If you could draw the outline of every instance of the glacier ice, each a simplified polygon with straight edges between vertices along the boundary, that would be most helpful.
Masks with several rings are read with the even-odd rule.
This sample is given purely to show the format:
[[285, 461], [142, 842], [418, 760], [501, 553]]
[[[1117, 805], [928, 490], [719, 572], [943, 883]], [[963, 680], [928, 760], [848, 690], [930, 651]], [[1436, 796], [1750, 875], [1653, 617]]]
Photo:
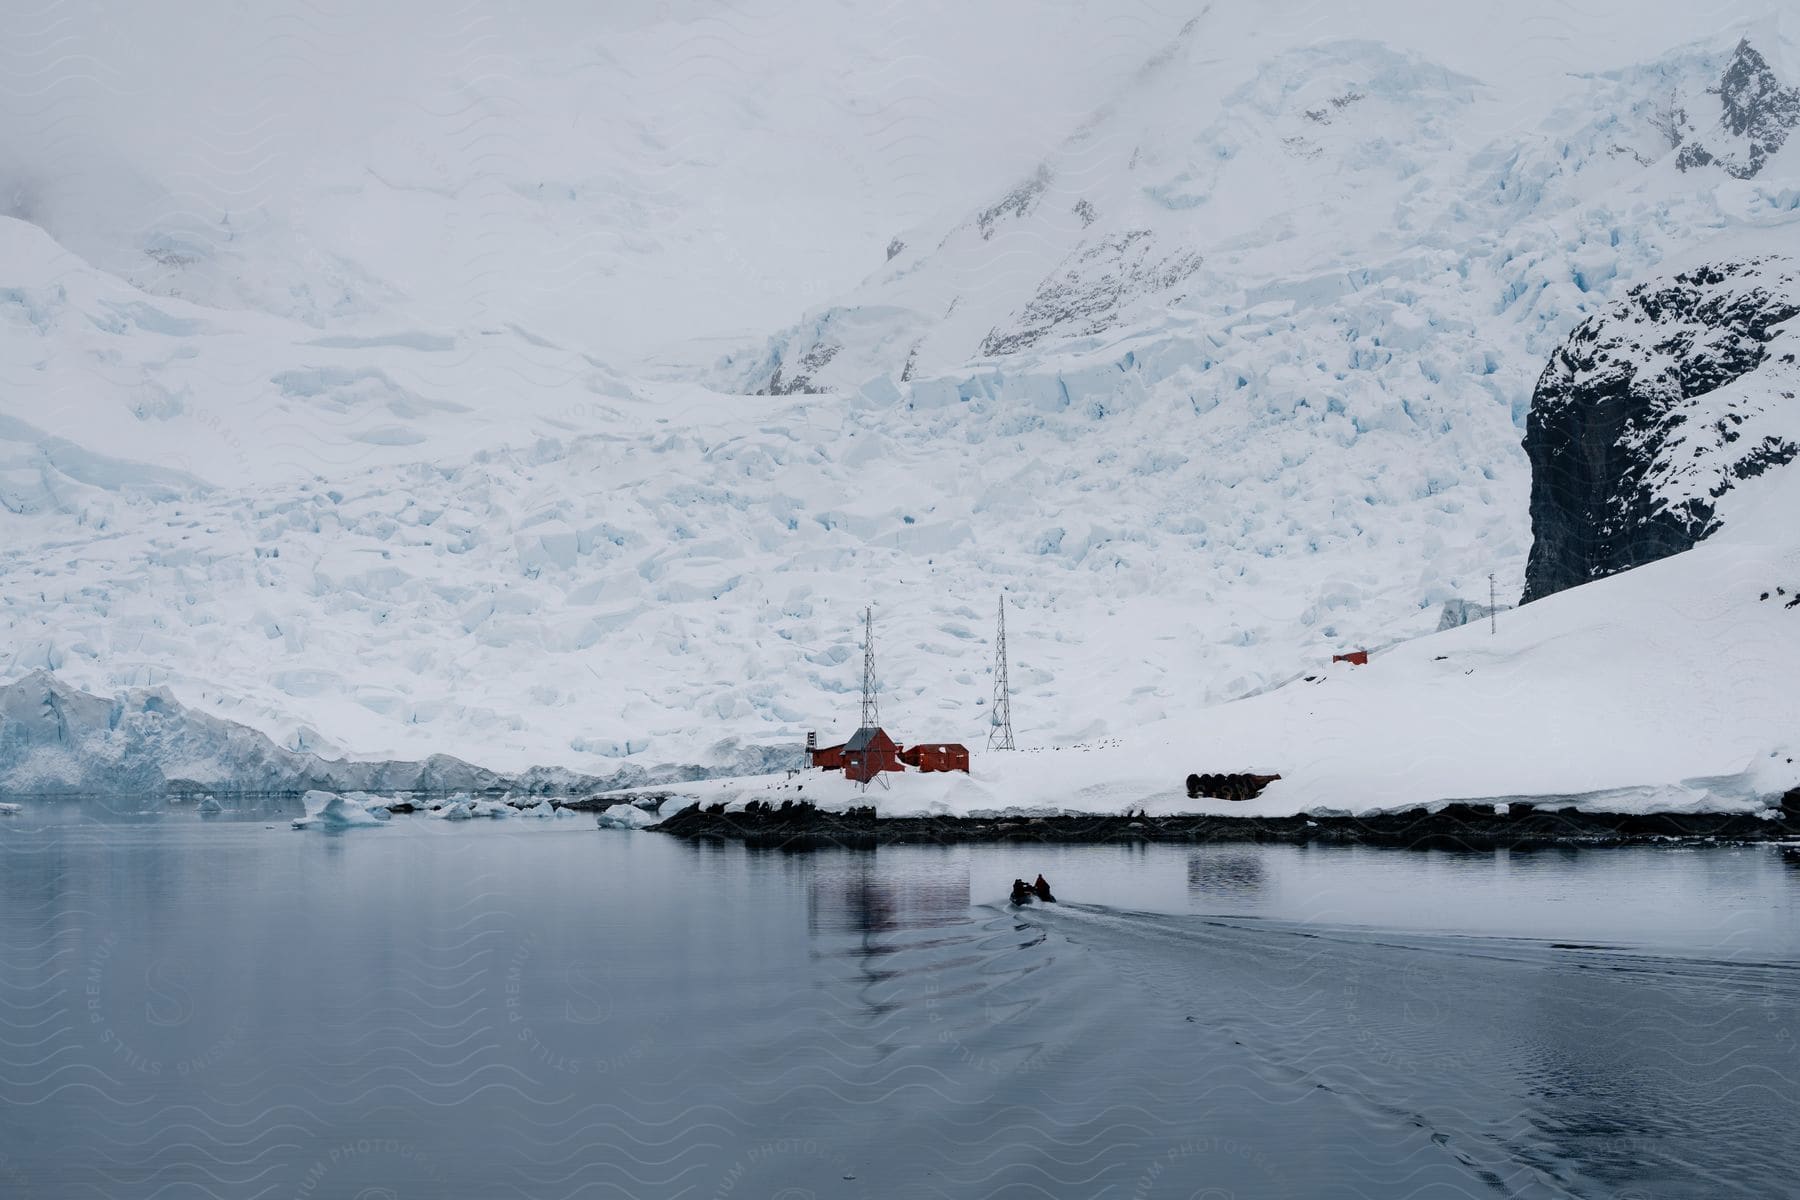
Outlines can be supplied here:
[[[1746, 34], [1779, 93], [1796, 85], [1790, 32], [1779, 20], [1721, 29], [1714, 13], [1668, 0], [1483, 9], [1377, 2], [1285, 24], [1247, 6], [1151, 20], [1104, 63], [1071, 42], [995, 60], [980, 39], [935, 48], [1017, 93], [1005, 106], [1035, 132], [999, 139], [961, 115], [924, 142], [957, 166], [913, 179], [868, 151], [869, 109], [818, 103], [814, 77], [765, 97], [775, 128], [822, 130], [844, 161], [768, 134], [729, 100], [742, 77], [702, 81], [714, 108], [626, 94], [606, 72], [569, 71], [581, 48], [536, 46], [466, 98], [513, 133], [521, 175], [495, 164], [489, 205], [474, 217], [452, 197], [468, 161], [435, 161], [442, 111], [379, 94], [283, 115], [273, 136], [298, 137], [305, 119], [350, 121], [356, 154], [288, 179], [294, 158], [269, 154], [283, 203], [233, 203], [168, 122], [122, 111], [146, 160], [88, 198], [53, 178], [0, 220], [0, 437], [2, 790], [570, 791], [790, 768], [808, 729], [830, 738], [855, 721], [857, 611], [877, 598], [885, 714], [904, 736], [982, 738], [990, 686], [986, 618], [999, 591], [1014, 603], [1015, 719], [1029, 744], [1132, 731], [1290, 678], [1340, 651], [1429, 633], [1452, 597], [1520, 593], [1530, 539], [1521, 435], [1536, 373], [1567, 333], [1647, 275], [1737, 241], [1793, 253], [1800, 237], [1796, 139], [1765, 147], [1753, 178], [1676, 162], [1684, 143], [1748, 164], [1710, 129]], [[733, 194], [769, 198], [709, 215], [704, 173], [667, 147], [722, 136], [694, 112], [731, 113]], [[568, 162], [565, 121], [590, 86], [652, 132], [592, 142], [592, 172]], [[886, 36], [833, 13], [819, 18], [855, 62], [887, 61]], [[794, 193], [797, 165], [822, 164], [869, 185], [852, 197]], [[927, 15], [997, 37], [1028, 10], [1006, 3]], [[634, 55], [674, 54], [684, 25], [675, 18], [629, 32]], [[176, 180], [214, 214], [162, 220]], [[143, 102], [163, 115], [193, 81], [178, 71]], [[752, 73], [805, 59], [785, 42], [740, 64]], [[749, 326], [786, 326], [772, 336], [661, 342]]]

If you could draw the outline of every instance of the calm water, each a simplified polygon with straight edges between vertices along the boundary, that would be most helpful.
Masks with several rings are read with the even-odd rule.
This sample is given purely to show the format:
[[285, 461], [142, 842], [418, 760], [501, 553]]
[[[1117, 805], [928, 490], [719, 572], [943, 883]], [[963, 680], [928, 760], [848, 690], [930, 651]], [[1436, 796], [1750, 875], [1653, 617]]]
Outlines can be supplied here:
[[[0, 819], [0, 1197], [694, 1197], [882, 1197], [1695, 1196], [1794, 1194], [1793, 1131], [1800, 1126], [1800, 873], [1770, 847], [1463, 854], [1280, 847], [966, 847], [788, 854], [593, 830], [591, 821], [446, 824], [417, 817], [343, 835], [290, 831], [282, 815], [132, 815], [64, 805]], [[1043, 870], [1066, 903], [1015, 912], [1001, 903], [1010, 879]]]

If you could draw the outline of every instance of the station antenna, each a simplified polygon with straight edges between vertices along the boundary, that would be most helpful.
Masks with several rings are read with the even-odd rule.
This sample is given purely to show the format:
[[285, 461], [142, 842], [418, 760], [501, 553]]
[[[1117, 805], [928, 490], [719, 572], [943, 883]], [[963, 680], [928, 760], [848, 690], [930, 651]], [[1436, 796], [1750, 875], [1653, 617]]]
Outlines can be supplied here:
[[860, 728], [878, 727], [879, 721], [872, 627], [872, 606], [865, 609], [865, 643], [864, 670], [861, 705]]
[[1003, 593], [999, 600], [995, 655], [994, 686], [988, 746], [990, 750], [1016, 750], [1010, 712], [1010, 698], [1005, 621], [1005, 604]]

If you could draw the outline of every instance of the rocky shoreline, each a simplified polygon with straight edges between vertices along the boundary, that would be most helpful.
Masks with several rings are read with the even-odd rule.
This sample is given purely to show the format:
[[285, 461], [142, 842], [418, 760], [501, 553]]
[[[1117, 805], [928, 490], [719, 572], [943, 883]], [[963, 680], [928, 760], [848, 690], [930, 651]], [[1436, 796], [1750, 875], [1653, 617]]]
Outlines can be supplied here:
[[762, 846], [790, 847], [983, 842], [1099, 843], [1118, 842], [1251, 842], [1350, 844], [1452, 849], [1625, 845], [1667, 841], [1762, 842], [1800, 839], [1800, 795], [1790, 793], [1778, 820], [1738, 814], [1676, 814], [1636, 815], [1537, 810], [1523, 806], [1498, 814], [1492, 807], [1454, 804], [1439, 809], [1369, 816], [1047, 816], [878, 818], [871, 808], [836, 814], [811, 808], [727, 813], [687, 809], [650, 829], [686, 839], [727, 839]]

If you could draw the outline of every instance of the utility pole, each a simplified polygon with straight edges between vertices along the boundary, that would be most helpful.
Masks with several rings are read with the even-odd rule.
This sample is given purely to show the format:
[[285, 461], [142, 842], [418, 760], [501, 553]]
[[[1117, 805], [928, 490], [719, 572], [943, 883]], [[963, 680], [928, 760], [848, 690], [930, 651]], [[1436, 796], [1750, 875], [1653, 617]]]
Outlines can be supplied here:
[[872, 629], [872, 606], [865, 609], [865, 643], [864, 674], [861, 705], [860, 727], [867, 728], [878, 726], [879, 722]]
[[1490, 635], [1496, 634], [1497, 630], [1495, 575], [1491, 571], [1488, 575], [1490, 587]]
[[1015, 745], [1010, 713], [1010, 700], [1006, 640], [1004, 594], [999, 599], [993, 698], [988, 748], [992, 750], [1015, 750]]

